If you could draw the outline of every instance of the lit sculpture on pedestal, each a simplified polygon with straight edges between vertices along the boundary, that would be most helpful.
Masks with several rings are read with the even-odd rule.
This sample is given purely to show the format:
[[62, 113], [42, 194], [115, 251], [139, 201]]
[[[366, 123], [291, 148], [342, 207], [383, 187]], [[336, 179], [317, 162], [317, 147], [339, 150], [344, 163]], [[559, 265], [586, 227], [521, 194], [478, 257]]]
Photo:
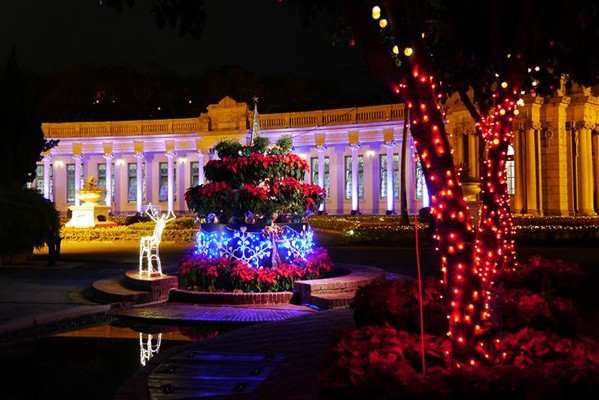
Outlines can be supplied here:
[[97, 204], [105, 197], [106, 189], [97, 185], [95, 177], [87, 177], [85, 186], [77, 193], [77, 199], [84, 204], [68, 206], [72, 214], [71, 219], [65, 224], [66, 227], [83, 228], [90, 228], [100, 224], [104, 224], [108, 223], [110, 207], [105, 205]]
[[155, 276], [162, 276], [161, 262], [159, 255], [159, 247], [163, 231], [167, 223], [175, 219], [176, 217], [171, 210], [166, 214], [159, 215], [161, 210], [159, 208], [149, 203], [146, 209], [146, 213], [156, 224], [152, 236], [142, 236], [140, 240], [139, 273], [140, 276], [146, 275], [150, 277]]

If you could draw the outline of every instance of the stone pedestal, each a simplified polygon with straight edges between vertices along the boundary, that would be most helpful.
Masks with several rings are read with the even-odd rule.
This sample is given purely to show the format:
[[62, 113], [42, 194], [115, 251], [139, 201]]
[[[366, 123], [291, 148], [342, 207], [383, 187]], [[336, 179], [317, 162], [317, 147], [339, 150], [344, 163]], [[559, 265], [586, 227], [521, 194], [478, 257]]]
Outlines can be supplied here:
[[163, 301], [167, 300], [170, 289], [178, 289], [178, 277], [164, 274], [161, 274], [150, 276], [144, 274], [140, 275], [138, 270], [130, 270], [125, 273], [126, 282], [127, 286], [140, 290], [149, 291], [149, 302], [159, 301]]
[[85, 203], [78, 206], [68, 206], [72, 213], [71, 219], [65, 225], [66, 227], [87, 228], [108, 223], [110, 207], [93, 203]]

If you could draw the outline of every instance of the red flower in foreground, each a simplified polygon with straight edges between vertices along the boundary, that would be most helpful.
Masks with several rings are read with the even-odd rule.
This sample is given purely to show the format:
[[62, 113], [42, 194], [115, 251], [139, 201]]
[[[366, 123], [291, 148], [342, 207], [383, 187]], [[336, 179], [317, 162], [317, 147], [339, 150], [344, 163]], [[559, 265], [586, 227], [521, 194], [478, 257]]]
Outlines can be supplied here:
[[332, 261], [323, 248], [316, 248], [308, 261], [298, 259], [297, 262], [281, 264], [278, 268], [255, 268], [240, 260], [223, 257], [211, 259], [204, 255], [196, 255], [191, 252], [186, 253], [180, 263], [179, 276], [180, 287], [204, 291], [208, 290], [231, 291], [239, 290], [250, 292], [293, 291], [293, 281], [301, 279], [312, 279], [328, 273], [332, 270]]

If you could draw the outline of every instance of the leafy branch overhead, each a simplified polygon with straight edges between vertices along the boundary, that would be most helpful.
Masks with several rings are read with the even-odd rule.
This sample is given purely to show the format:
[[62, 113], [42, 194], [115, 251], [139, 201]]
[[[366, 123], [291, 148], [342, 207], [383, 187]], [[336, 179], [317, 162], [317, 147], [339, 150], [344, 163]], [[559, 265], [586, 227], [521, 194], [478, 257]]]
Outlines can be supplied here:
[[[153, 14], [155, 18], [157, 26], [162, 29], [169, 26], [178, 30], [179, 35], [183, 37], [188, 36], [198, 40], [202, 35], [206, 22], [206, 12], [203, 0], [152, 0], [151, 14]], [[124, 6], [131, 7], [135, 7], [136, 0], [99, 0], [100, 5], [110, 7], [114, 9], [118, 12], [122, 12]]]

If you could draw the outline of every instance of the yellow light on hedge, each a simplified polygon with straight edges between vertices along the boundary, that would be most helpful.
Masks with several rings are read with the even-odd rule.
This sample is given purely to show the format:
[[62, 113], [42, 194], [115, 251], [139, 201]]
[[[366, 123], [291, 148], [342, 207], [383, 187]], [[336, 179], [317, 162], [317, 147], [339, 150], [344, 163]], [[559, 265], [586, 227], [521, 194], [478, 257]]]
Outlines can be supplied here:
[[379, 25], [381, 28], [385, 28], [386, 27], [388, 23], [386, 19], [385, 20], [384, 18], [379, 21]]
[[395, 45], [392, 50], [393, 53], [397, 55], [399, 54], [399, 49], [397, 45]]
[[404, 55], [407, 57], [411, 56], [413, 53], [413, 49], [410, 47], [406, 47], [404, 50]]
[[508, 87], [508, 83], [504, 81], [504, 82], [501, 83], [501, 87], [505, 89], [506, 88]]
[[381, 10], [379, 6], [374, 6], [372, 9], [372, 18], [376, 20], [380, 18]]
[[514, 111], [514, 115], [516, 115], [516, 116], [520, 114], [518, 113], [520, 113], [518, 109], [515, 109]]

